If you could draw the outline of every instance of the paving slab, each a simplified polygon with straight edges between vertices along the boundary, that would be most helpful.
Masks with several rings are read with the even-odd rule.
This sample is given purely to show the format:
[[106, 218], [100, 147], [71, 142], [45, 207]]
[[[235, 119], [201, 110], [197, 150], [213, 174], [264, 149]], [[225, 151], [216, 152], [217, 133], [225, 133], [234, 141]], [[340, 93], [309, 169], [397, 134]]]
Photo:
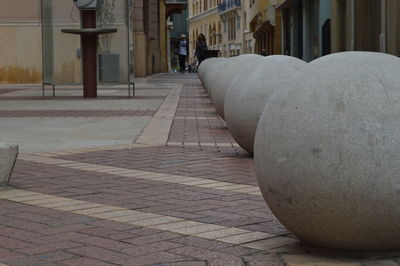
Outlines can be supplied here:
[[[270, 211], [259, 192], [255, 176], [253, 159], [234, 142], [223, 121], [217, 116], [215, 109], [196, 76], [191, 74], [162, 74], [143, 80], [138, 89], [136, 98], [126, 98], [126, 88], [120, 86], [104, 87], [97, 100], [82, 100], [79, 88], [59, 86], [53, 99], [48, 89], [44, 99], [40, 97], [41, 90], [33, 86], [22, 88], [4, 87], [4, 93], [0, 93], [0, 135], [20, 140], [23, 152], [18, 159], [8, 188], [0, 188], [0, 265], [174, 265], [178, 266], [205, 265], [399, 265], [400, 251], [374, 253], [347, 253], [323, 250], [301, 243], [283, 227]], [[156, 121], [162, 121], [160, 129], [155, 128]], [[141, 136], [142, 144], [132, 143]]]

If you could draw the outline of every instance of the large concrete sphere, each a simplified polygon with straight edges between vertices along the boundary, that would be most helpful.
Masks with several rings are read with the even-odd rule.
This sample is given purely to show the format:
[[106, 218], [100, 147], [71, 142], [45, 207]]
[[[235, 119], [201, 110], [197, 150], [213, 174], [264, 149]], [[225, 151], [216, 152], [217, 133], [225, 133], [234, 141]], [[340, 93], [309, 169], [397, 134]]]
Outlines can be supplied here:
[[203, 61], [202, 62], [198, 67], [197, 74], [198, 72], [198, 76], [204, 88], [204, 86], [205, 76], [207, 71], [212, 64], [218, 61], [218, 58], [214, 57], [210, 58], [209, 58]]
[[400, 58], [385, 54], [362, 52], [345, 52], [331, 55], [315, 60], [296, 73], [284, 89], [274, 94], [266, 106], [260, 119], [256, 134], [255, 147], [255, 160], [258, 183], [265, 199], [274, 214], [287, 228], [303, 241], [316, 245], [330, 248], [356, 250], [383, 250], [400, 248], [400, 73]]
[[306, 65], [305, 62], [294, 57], [278, 55], [268, 56], [259, 61], [254, 65], [254, 69], [247, 75], [239, 75], [233, 79], [225, 97], [224, 106], [224, 112], [225, 118], [229, 131], [240, 146], [250, 153], [253, 153], [254, 141], [258, 121], [265, 106], [275, 90], [279, 89], [280, 84], [292, 76], [297, 71]]
[[206, 71], [204, 75], [204, 86], [210, 95], [211, 97], [211, 92], [213, 88], [214, 83], [220, 74], [220, 72], [224, 67], [224, 66], [228, 60], [229, 59], [223, 58], [216, 58], [218, 59], [214, 61], [208, 66]]
[[213, 76], [212, 83], [211, 98], [216, 108], [217, 112], [220, 117], [224, 119], [224, 105], [225, 95], [233, 79], [238, 76], [243, 76], [249, 74], [254, 67], [257, 60], [261, 60], [265, 57], [259, 55], [251, 54], [246, 54], [235, 57], [230, 58], [220, 65], [217, 75]]

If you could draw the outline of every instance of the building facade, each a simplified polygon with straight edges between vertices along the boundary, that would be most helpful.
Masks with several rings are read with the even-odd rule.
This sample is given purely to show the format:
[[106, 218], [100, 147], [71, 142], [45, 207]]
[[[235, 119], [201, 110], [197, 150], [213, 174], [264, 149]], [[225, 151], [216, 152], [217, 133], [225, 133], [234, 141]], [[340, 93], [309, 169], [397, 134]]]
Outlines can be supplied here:
[[0, 10], [0, 83], [39, 83], [42, 79], [41, 35], [40, 18], [40, 5], [38, 0], [32, 0], [28, 1], [20, 0], [3, 0]]
[[[62, 33], [60, 29], [65, 28], [76, 29], [80, 27], [79, 11], [74, 6], [73, 2], [69, 0], [2, 0], [2, 7], [8, 7], [0, 9], [0, 59], [0, 83], [29, 83], [36, 84], [45, 81], [51, 77], [52, 82], [59, 84], [81, 83], [81, 70], [80, 37]], [[107, 0], [113, 8], [112, 15], [112, 25], [104, 25], [119, 29], [116, 33], [105, 38], [100, 38], [99, 45], [99, 54], [108, 46], [106, 53], [114, 53], [119, 55], [117, 62], [120, 73], [124, 78], [132, 74], [138, 77], [146, 76], [158, 72], [167, 71], [165, 9], [165, 0]], [[105, 46], [101, 45], [102, 41], [109, 43]]]
[[205, 35], [209, 49], [219, 51], [219, 56], [226, 57], [236, 56], [245, 53], [253, 53], [254, 40], [253, 35], [250, 33], [246, 7], [250, 6], [248, 0], [189, 0], [189, 28], [191, 49], [190, 50], [190, 62], [196, 61], [194, 54], [196, 40], [200, 33]]
[[[364, 51], [372, 51], [388, 53], [400, 56], [400, 33], [398, 29], [400, 25], [400, 1], [396, 0], [261, 0], [225, 0], [218, 1], [190, 0], [191, 11], [189, 21], [192, 44], [199, 33], [205, 34], [209, 43], [212, 43], [212, 34], [221, 35], [220, 42], [217, 46], [210, 47], [220, 49], [220, 56], [228, 57], [244, 53], [253, 53], [265, 55], [282, 54], [294, 56], [309, 61], [334, 52], [359, 50]], [[220, 32], [217, 25], [214, 31], [214, 25], [222, 24]]]
[[306, 61], [310, 61], [321, 56], [331, 53], [331, 30], [332, 8], [332, 0], [300, 0], [298, 1], [283, 1], [278, 7], [282, 12], [283, 41], [282, 45], [284, 54], [295, 56], [300, 58]]
[[255, 40], [254, 49], [254, 53], [259, 54], [265, 55], [282, 54], [282, 10], [275, 8], [279, 5], [280, 1], [276, 0], [263, 1], [255, 0], [250, 0], [249, 3], [249, 7], [248, 12], [250, 20], [249, 21], [250, 32], [251, 32]]
[[400, 34], [399, 30], [400, 24], [400, 1], [396, 0], [370, 0], [366, 1], [358, 0], [332, 0], [332, 51], [337, 52], [349, 50], [358, 50], [382, 52], [400, 56]]
[[190, 58], [191, 62], [195, 61], [194, 53], [197, 36], [202, 32], [206, 37], [209, 49], [215, 50], [219, 50], [219, 56], [226, 57], [236, 56], [241, 54], [254, 53], [266, 55], [279, 54], [282, 52], [281, 46], [282, 34], [282, 12], [276, 8], [280, 0], [189, 0], [189, 27], [191, 48]]

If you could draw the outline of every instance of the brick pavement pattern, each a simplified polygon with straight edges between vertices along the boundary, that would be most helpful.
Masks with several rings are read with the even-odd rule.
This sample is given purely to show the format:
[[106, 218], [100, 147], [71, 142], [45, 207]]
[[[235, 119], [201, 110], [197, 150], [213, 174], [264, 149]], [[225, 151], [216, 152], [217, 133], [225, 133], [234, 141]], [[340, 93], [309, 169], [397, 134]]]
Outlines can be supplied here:
[[174, 266], [229, 265], [398, 265], [400, 252], [368, 254], [335, 252], [319, 249], [302, 244], [281, 225], [268, 208], [259, 193], [255, 193], [256, 183], [252, 158], [233, 141], [223, 121], [216, 114], [215, 109], [195, 75], [162, 74], [147, 81], [152, 84], [183, 83], [184, 86], [166, 146], [132, 145], [53, 152], [19, 156], [10, 184], [16, 189], [0, 188], [0, 265], [170, 265]]

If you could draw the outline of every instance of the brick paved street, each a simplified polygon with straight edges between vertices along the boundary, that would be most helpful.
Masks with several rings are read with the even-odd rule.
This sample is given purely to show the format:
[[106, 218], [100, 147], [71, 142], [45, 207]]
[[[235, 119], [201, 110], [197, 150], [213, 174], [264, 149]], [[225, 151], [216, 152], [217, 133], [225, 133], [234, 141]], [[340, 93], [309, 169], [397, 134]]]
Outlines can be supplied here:
[[[47, 110], [30, 107], [8, 110], [0, 110], [0, 118], [11, 119], [58, 117], [58, 119], [105, 116], [129, 121], [138, 116], [152, 117], [138, 139], [132, 136], [133, 143], [70, 148], [20, 154], [9, 187], [0, 188], [0, 265], [173, 265], [177, 266], [226, 265], [400, 265], [400, 252], [368, 253], [330, 251], [308, 246], [300, 242], [282, 226], [267, 207], [257, 186], [252, 158], [236, 144], [226, 128], [224, 121], [219, 118], [206, 92], [194, 74], [163, 74], [152, 77], [143, 87], [150, 86], [151, 95], [138, 95], [137, 100], [147, 101], [146, 97], [166, 100], [155, 108], [146, 108], [146, 102], [139, 108], [127, 108], [127, 103], [118, 110], [110, 107], [100, 111], [94, 104], [89, 110], [58, 108], [50, 105]], [[7, 89], [8, 97], [0, 97], [5, 102], [18, 96], [13, 94], [13, 90]], [[164, 145], [155, 137], [167, 132]], [[162, 119], [171, 121], [154, 129]], [[172, 94], [179, 92], [178, 98]]]

